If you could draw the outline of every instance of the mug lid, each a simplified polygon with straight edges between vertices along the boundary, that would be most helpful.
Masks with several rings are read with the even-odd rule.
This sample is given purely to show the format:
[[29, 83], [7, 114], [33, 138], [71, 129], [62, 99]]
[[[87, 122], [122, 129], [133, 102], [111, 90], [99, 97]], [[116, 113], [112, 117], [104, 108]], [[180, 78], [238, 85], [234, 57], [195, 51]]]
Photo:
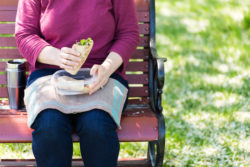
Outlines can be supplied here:
[[25, 69], [25, 61], [21, 59], [16, 59], [12, 60], [9, 60], [7, 63], [7, 68], [12, 69]]

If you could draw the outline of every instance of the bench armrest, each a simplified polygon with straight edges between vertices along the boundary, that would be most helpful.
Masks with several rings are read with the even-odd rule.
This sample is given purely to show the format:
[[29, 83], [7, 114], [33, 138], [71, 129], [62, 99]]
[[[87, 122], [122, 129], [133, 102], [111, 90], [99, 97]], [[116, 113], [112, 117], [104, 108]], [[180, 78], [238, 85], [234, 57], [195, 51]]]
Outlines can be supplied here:
[[168, 59], [158, 57], [156, 48], [155, 35], [155, 27], [156, 22], [155, 17], [155, 0], [150, 0], [150, 56], [151, 54], [149, 61], [149, 87], [150, 99], [150, 103], [152, 110], [156, 113], [161, 113], [163, 109], [162, 106], [162, 89], [164, 85], [165, 76], [164, 73], [164, 62]]
[[154, 40], [150, 40], [151, 44], [150, 51], [152, 56], [151, 58], [150, 69], [151, 67], [150, 72], [151, 70], [153, 71], [151, 75], [153, 75], [152, 78], [151, 82], [152, 86], [150, 86], [151, 89], [150, 94], [151, 100], [150, 98], [152, 108], [154, 108], [153, 110], [157, 113], [162, 112], [163, 108], [162, 107], [162, 95], [163, 91], [162, 90], [164, 86], [165, 76], [164, 66], [164, 62], [167, 60], [166, 58], [158, 57], [157, 52], [155, 45], [155, 41]]

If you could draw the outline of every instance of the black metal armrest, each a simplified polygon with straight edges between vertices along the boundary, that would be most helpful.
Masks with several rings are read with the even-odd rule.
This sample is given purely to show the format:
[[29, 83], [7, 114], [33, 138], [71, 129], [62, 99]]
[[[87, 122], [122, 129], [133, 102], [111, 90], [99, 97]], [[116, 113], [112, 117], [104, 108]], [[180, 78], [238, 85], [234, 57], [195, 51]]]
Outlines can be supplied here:
[[156, 41], [152, 40], [150, 49], [152, 57], [151, 56], [150, 70], [154, 70], [153, 71], [151, 75], [153, 75], [151, 81], [152, 86], [151, 87], [151, 105], [156, 113], [162, 112], [163, 108], [162, 107], [162, 95], [163, 91], [162, 90], [164, 86], [165, 75], [164, 66], [164, 62], [168, 59], [158, 57], [156, 48], [155, 47], [155, 42]]
[[158, 89], [162, 89], [164, 85], [165, 77], [165, 76], [164, 61], [165, 63], [167, 59], [165, 58], [157, 58], [157, 71], [158, 75], [156, 76], [158, 76], [157, 81], [158, 81], [157, 83], [157, 87]]

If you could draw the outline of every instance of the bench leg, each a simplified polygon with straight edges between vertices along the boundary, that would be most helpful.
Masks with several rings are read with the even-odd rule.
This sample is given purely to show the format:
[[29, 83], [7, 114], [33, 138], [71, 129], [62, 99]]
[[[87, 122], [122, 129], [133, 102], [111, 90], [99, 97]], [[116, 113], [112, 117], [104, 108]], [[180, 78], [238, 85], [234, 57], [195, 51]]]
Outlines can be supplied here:
[[159, 129], [159, 137], [157, 141], [152, 141], [148, 142], [148, 159], [150, 160], [152, 167], [162, 167], [163, 163], [165, 147], [165, 126], [164, 115], [163, 117], [162, 113], [158, 113]]

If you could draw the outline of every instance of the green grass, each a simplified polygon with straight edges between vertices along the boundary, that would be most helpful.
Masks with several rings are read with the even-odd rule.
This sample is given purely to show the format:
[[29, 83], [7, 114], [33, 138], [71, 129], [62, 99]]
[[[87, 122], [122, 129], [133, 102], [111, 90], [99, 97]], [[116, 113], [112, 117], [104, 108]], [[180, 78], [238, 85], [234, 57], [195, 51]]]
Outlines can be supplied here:
[[[249, 71], [250, 59], [250, 0], [245, 0], [156, 0], [157, 20], [157, 42], [158, 54], [163, 57], [167, 57], [169, 61], [165, 64], [166, 78], [163, 97], [164, 114], [166, 122], [166, 152], [164, 158], [164, 166], [203, 167], [207, 166], [212, 167], [244, 167], [250, 165], [250, 75]], [[15, 156], [23, 158], [24, 154], [27, 157], [32, 156], [30, 149], [30, 145], [6, 145], [0, 144], [0, 156], [10, 157]], [[121, 143], [121, 150], [120, 157], [127, 157], [146, 156], [147, 147], [147, 143]], [[79, 144], [74, 144], [74, 156], [79, 157]]]
[[160, 55], [168, 58], [169, 61], [165, 64], [166, 75], [166, 81], [163, 98], [164, 110], [164, 114], [166, 121], [166, 153], [164, 161], [165, 166], [247, 166], [250, 162], [250, 108], [249, 104], [250, 100], [250, 75], [249, 71], [250, 57], [249, 55], [250, 51], [250, 1], [245, 0], [241, 1], [235, 0], [174, 0], [170, 1], [158, 0], [157, 7], [157, 47]]

